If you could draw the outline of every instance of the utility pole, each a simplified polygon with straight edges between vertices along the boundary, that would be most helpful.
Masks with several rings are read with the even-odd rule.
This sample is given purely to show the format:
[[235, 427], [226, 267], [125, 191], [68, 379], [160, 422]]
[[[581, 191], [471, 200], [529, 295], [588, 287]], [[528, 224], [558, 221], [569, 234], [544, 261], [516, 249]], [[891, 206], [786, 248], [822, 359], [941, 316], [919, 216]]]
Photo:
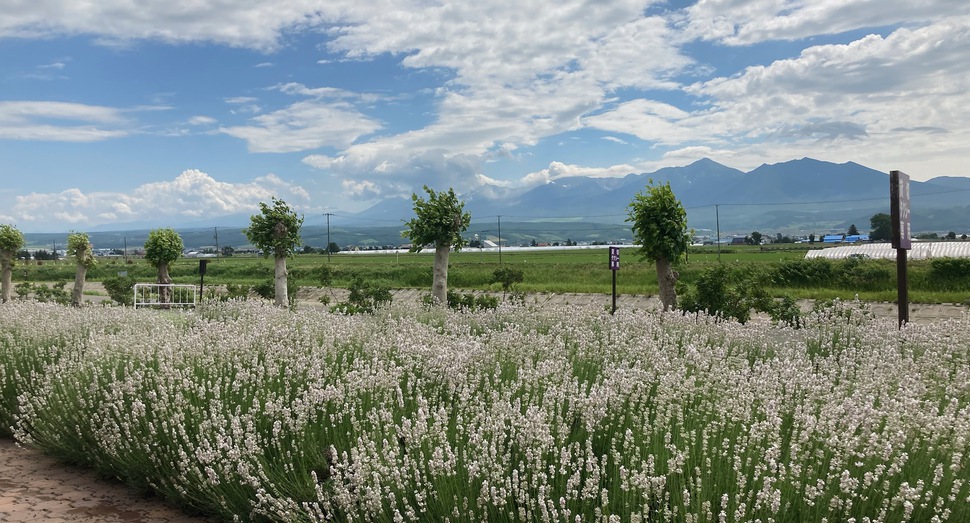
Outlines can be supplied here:
[[721, 262], [720, 243], [719, 215], [718, 206], [719, 205], [715, 204], [716, 220], [717, 242], [717, 246], [718, 262]]
[[216, 252], [216, 258], [218, 258], [220, 253], [218, 237], [218, 227], [214, 227], [214, 236]]
[[127, 246], [127, 236], [124, 236], [124, 245], [123, 256], [126, 264], [128, 263]]
[[502, 263], [502, 248], [501, 225], [501, 215], [498, 215], [498, 244], [499, 258], [500, 266]]
[[331, 251], [330, 242], [331, 244], [330, 235], [330, 217], [333, 214], [328, 212], [324, 214], [327, 219], [327, 242], [326, 249], [329, 263], [331, 260]]

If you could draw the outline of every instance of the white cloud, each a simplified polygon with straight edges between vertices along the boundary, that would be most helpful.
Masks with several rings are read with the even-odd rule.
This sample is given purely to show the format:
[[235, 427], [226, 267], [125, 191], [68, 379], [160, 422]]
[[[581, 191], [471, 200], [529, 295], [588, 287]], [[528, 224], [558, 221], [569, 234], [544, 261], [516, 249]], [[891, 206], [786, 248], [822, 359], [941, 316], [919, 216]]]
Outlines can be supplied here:
[[376, 131], [381, 127], [378, 122], [357, 111], [350, 104], [312, 101], [304, 101], [292, 104], [286, 108], [252, 118], [252, 125], [244, 126], [221, 127], [219, 131], [228, 135], [245, 140], [251, 152], [290, 152], [310, 150], [326, 146], [347, 147], [362, 135]]
[[612, 136], [606, 136], [601, 138], [603, 139], [603, 140], [612, 142], [623, 145], [629, 145], [629, 142], [623, 140], [619, 138]]
[[[732, 77], [720, 77], [685, 88], [702, 103], [685, 110], [651, 100], [639, 99], [619, 104], [615, 109], [583, 119], [585, 124], [612, 132], [623, 132], [655, 144], [676, 148], [667, 156], [688, 159], [690, 151], [741, 168], [752, 168], [765, 162], [782, 161], [805, 156], [836, 161], [856, 161], [881, 169], [893, 169], [925, 162], [950, 163], [949, 175], [961, 156], [965, 158], [970, 136], [970, 67], [964, 53], [970, 46], [970, 17], [955, 18], [916, 29], [899, 29], [885, 37], [871, 35], [843, 45], [825, 45], [806, 48], [798, 57], [749, 68]], [[911, 151], [924, 151], [917, 159]]]
[[906, 0], [830, 0], [807, 2], [800, 0], [701, 0], [688, 8], [684, 23], [686, 37], [721, 41], [730, 45], [743, 45], [774, 40], [795, 40], [818, 35], [835, 34], [858, 29], [938, 21], [951, 17], [970, 14], [970, 3], [950, 0], [928, 0], [917, 2]]
[[190, 217], [213, 217], [258, 211], [258, 202], [267, 202], [274, 196], [285, 200], [295, 209], [310, 206], [310, 194], [302, 187], [288, 182], [272, 174], [257, 178], [249, 183], [233, 183], [221, 182], [198, 170], [192, 169], [182, 172], [175, 180], [145, 184], [128, 193], [102, 192], [85, 193], [76, 188], [54, 193], [34, 193], [16, 197], [9, 211], [10, 221], [34, 228], [62, 227], [66, 224], [71, 226], [86, 227], [115, 223], [121, 224], [150, 217], [161, 225], [166, 219], [175, 222]]
[[[127, 122], [122, 109], [73, 103], [46, 101], [0, 101], [0, 139], [75, 142], [94, 142], [128, 135], [130, 131], [123, 129]], [[64, 121], [77, 123], [64, 124]]]
[[638, 167], [625, 164], [615, 165], [603, 168], [576, 165], [559, 162], [551, 162], [547, 168], [526, 175], [516, 183], [517, 186], [528, 187], [545, 184], [560, 178], [580, 176], [599, 178], [609, 178], [620, 177], [639, 171]]
[[38, 0], [33, 2], [5, 6], [4, 15], [0, 20], [0, 37], [36, 38], [57, 35], [93, 35], [107, 44], [121, 44], [140, 39], [154, 39], [174, 43], [196, 42], [203, 41], [270, 51], [279, 47], [280, 36], [283, 32], [319, 25], [323, 20], [323, 10], [329, 11], [331, 18], [339, 18], [340, 5], [334, 5], [328, 10], [326, 4], [311, 0], [258, 1], [238, 2], [227, 0], [200, 2], [189, 0], [132, 3], [125, 0], [101, 0], [97, 2], [65, 2], [57, 0]]
[[229, 97], [224, 99], [225, 102], [229, 104], [233, 104], [237, 105], [246, 104], [252, 103], [257, 101], [258, 99], [254, 97], [239, 96], [235, 97]]
[[691, 117], [689, 113], [669, 104], [645, 99], [637, 99], [632, 101], [621, 104], [614, 110], [585, 118], [584, 123], [588, 126], [614, 132], [620, 132], [635, 136], [644, 141], [662, 143], [679, 143], [692, 137], [690, 128], [683, 125], [683, 121]]
[[190, 125], [194, 125], [198, 126], [205, 125], [210, 125], [214, 124], [218, 121], [211, 117], [201, 115], [197, 115], [190, 118], [187, 123]]

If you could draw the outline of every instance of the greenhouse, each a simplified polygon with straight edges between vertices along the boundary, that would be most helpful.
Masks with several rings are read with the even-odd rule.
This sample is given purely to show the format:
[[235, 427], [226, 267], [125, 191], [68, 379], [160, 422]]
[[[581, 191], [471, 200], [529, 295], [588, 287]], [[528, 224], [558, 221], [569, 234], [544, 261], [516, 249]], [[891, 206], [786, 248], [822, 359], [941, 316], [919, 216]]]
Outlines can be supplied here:
[[[817, 258], [840, 259], [856, 257], [879, 259], [896, 259], [896, 250], [888, 243], [875, 243], [871, 244], [850, 245], [813, 250], [806, 252], [806, 258]], [[950, 257], [951, 258], [970, 258], [970, 242], [914, 242], [909, 250], [907, 258], [914, 260]]]

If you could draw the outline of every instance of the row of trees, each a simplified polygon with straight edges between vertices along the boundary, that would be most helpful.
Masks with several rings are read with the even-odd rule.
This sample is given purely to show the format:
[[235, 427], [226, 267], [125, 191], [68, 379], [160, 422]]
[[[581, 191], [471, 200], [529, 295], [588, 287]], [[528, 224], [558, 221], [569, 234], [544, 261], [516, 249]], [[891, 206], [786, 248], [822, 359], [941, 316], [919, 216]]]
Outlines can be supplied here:
[[[5, 303], [10, 300], [12, 287], [12, 275], [13, 261], [25, 245], [25, 239], [22, 233], [14, 226], [7, 224], [0, 224], [0, 302]], [[93, 249], [87, 234], [72, 232], [68, 237], [67, 254], [70, 258], [74, 259], [77, 265], [74, 287], [71, 298], [71, 305], [80, 306], [87, 270], [95, 263]]]
[[[651, 181], [645, 193], [638, 193], [631, 204], [628, 218], [643, 257], [655, 261], [664, 309], [676, 308], [676, 292], [674, 286], [678, 276], [672, 267], [685, 253], [690, 242], [685, 211], [668, 185], [655, 185]], [[435, 248], [431, 300], [440, 305], [447, 304], [448, 261], [451, 250], [459, 250], [467, 244], [462, 235], [469, 225], [471, 217], [452, 189], [440, 192], [424, 186], [427, 198], [412, 194], [415, 217], [406, 222], [402, 236], [411, 240], [411, 252], [419, 252], [429, 245]], [[286, 261], [301, 243], [299, 232], [304, 218], [293, 211], [285, 202], [274, 197], [271, 205], [260, 202], [260, 213], [250, 217], [250, 226], [243, 230], [249, 241], [266, 255], [274, 257], [274, 302], [278, 307], [289, 304]], [[184, 249], [181, 237], [170, 227], [150, 231], [145, 247], [145, 259], [157, 269], [157, 284], [172, 284], [168, 266], [180, 257]], [[12, 225], [0, 225], [0, 270], [2, 274], [2, 302], [10, 300], [12, 265], [15, 257], [25, 244], [23, 234]], [[96, 262], [87, 233], [70, 233], [68, 240], [68, 255], [76, 261], [77, 268], [71, 304], [80, 305], [87, 270]], [[169, 297], [167, 287], [159, 289], [161, 303], [167, 302]]]

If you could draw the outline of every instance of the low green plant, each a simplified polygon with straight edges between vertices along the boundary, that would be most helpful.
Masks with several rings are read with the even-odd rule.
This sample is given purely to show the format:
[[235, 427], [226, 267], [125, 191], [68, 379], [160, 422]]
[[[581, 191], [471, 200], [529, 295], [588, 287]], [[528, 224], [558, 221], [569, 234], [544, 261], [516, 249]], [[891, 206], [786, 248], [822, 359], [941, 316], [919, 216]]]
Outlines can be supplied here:
[[[262, 298], [269, 300], [275, 300], [275, 285], [272, 279], [255, 284], [251, 287], [252, 291]], [[287, 299], [290, 309], [295, 308], [297, 301], [297, 293], [299, 289], [295, 278], [287, 278]]]
[[379, 308], [391, 303], [393, 298], [392, 294], [388, 288], [384, 286], [366, 281], [359, 276], [355, 275], [349, 288], [348, 301], [338, 303], [331, 308], [332, 312], [347, 314], [368, 314], [372, 313]]
[[134, 297], [133, 292], [134, 286], [136, 282], [134, 278], [130, 276], [117, 276], [104, 279], [102, 284], [111, 299], [119, 304], [127, 306], [133, 305]]
[[493, 271], [492, 283], [499, 283], [502, 285], [503, 295], [514, 288], [516, 283], [520, 283], [524, 281], [524, 272], [520, 269], [509, 266], [504, 266]]
[[681, 310], [694, 313], [703, 312], [720, 320], [732, 318], [742, 324], [750, 320], [752, 310], [767, 313], [775, 323], [781, 322], [797, 328], [801, 325], [801, 314], [794, 297], [786, 295], [779, 300], [773, 299], [767, 292], [763, 284], [756, 275], [735, 271], [723, 265], [717, 265], [704, 270], [692, 286], [683, 286], [681, 292]]
[[32, 283], [28, 282], [20, 282], [13, 287], [18, 296], [18, 299], [25, 300], [33, 291], [34, 287]]
[[246, 299], [251, 291], [252, 287], [251, 285], [228, 283], [225, 287], [227, 299]]
[[[495, 309], [498, 305], [498, 298], [487, 294], [461, 293], [451, 290], [447, 292], [447, 301], [448, 305], [451, 309], [467, 311]], [[424, 297], [425, 304], [433, 304], [433, 297], [429, 294]]]
[[67, 305], [71, 302], [71, 295], [65, 290], [66, 282], [58, 282], [49, 286], [45, 284], [35, 284], [32, 289], [35, 301], [44, 302], [48, 302]]

